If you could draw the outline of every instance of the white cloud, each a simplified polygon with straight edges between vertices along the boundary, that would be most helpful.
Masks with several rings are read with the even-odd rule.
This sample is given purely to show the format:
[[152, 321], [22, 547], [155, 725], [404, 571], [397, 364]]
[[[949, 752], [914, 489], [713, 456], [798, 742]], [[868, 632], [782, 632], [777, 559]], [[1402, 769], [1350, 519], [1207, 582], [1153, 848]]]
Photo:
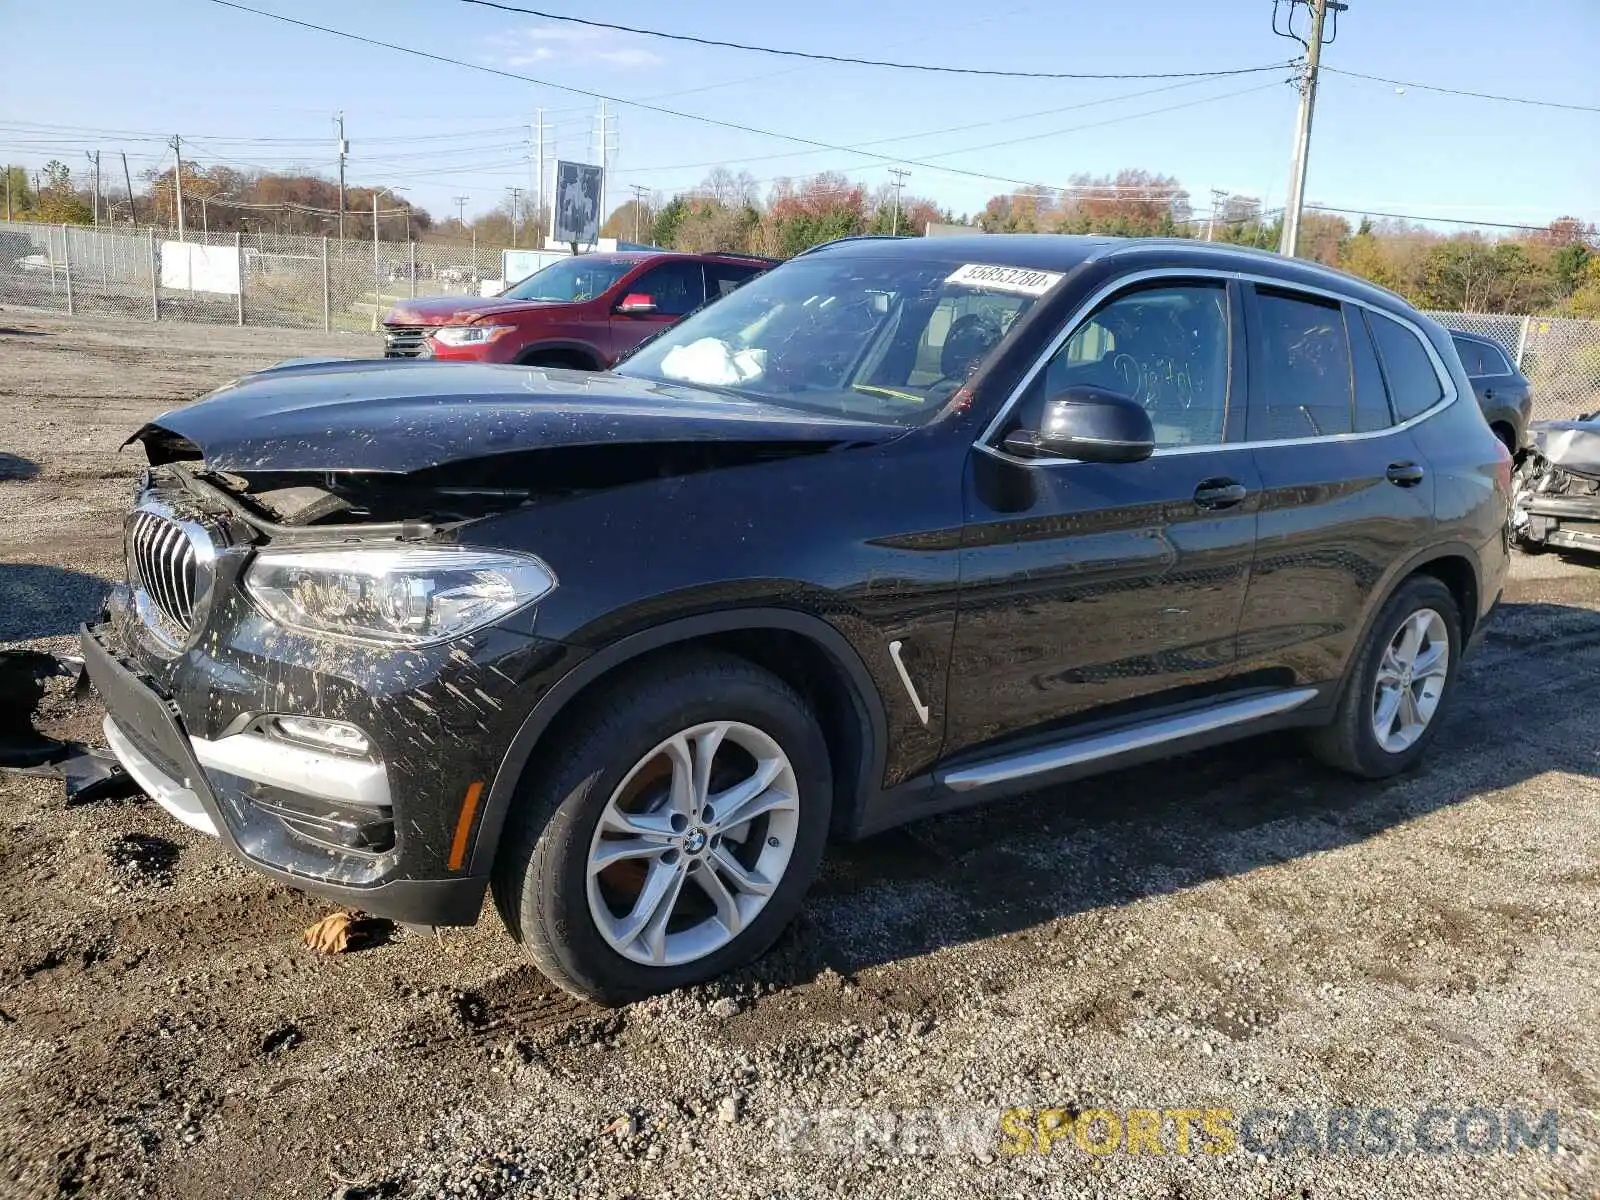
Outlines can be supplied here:
[[626, 36], [588, 27], [546, 25], [512, 31], [491, 39], [491, 58], [496, 64], [510, 68], [527, 67], [558, 62], [581, 64], [602, 64], [623, 69], [636, 69], [654, 67], [666, 61], [659, 55], [634, 43]]

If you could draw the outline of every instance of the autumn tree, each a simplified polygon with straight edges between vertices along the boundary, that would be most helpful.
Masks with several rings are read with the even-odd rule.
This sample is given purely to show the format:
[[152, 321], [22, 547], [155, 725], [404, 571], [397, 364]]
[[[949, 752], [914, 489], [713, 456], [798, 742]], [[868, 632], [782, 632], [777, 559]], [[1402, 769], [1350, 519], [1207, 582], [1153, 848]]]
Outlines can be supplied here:
[[801, 181], [782, 179], [775, 182], [769, 194], [766, 211], [760, 222], [760, 241], [762, 252], [779, 257], [788, 257], [812, 246], [865, 231], [867, 220], [867, 199], [865, 189], [838, 172], [825, 172]]
[[71, 169], [57, 160], [51, 160], [44, 169], [37, 198], [36, 215], [38, 220], [53, 223], [76, 224], [89, 224], [93, 218], [92, 210], [85, 194], [81, 195], [73, 186]]
[[631, 198], [616, 208], [601, 226], [600, 236], [635, 242], [651, 239], [654, 231], [656, 203], [652, 197], [646, 196], [643, 200]]

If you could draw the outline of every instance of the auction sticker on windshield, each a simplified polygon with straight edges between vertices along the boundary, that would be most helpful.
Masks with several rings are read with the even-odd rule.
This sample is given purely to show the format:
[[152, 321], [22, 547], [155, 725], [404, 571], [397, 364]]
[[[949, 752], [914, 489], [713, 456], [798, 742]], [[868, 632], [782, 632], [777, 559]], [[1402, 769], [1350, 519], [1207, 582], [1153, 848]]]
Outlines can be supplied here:
[[960, 267], [946, 278], [945, 282], [993, 291], [1034, 296], [1041, 296], [1063, 277], [1060, 273], [1022, 268], [982, 264], [967, 264]]

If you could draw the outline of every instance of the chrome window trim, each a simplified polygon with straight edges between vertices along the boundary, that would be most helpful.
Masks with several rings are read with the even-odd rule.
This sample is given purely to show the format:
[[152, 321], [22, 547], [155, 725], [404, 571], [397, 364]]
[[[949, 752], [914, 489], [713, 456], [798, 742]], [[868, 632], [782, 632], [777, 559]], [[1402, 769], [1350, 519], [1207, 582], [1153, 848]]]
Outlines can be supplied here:
[[1130, 286], [1154, 280], [1204, 279], [1247, 283], [1357, 306], [1392, 320], [1408, 329], [1424, 348], [1444, 389], [1442, 399], [1414, 417], [1379, 430], [1276, 440], [1241, 441], [1157, 448], [1151, 457], [1375, 439], [1409, 429], [1453, 405], [1460, 395], [1452, 377], [1434, 345], [1413, 320], [1352, 295], [1269, 275], [1232, 269], [1160, 267], [1131, 272], [1107, 282], [1071, 313], [1056, 336], [1038, 356], [975, 441], [974, 448], [1019, 465], [1045, 467], [1077, 465], [1082, 459], [1025, 459], [1008, 453], [994, 441], [1007, 416], [1048, 363], [1103, 301]]

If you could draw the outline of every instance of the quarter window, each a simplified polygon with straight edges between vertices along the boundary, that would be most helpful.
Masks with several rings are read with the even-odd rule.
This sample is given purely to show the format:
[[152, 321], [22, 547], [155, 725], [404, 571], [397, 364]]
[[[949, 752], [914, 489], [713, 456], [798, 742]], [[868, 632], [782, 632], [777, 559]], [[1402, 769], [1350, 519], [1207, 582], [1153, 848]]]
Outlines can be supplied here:
[[1371, 327], [1384, 370], [1392, 405], [1400, 420], [1408, 420], [1430, 409], [1444, 397], [1443, 387], [1432, 361], [1416, 334], [1398, 322], [1375, 312], [1371, 314]]
[[1260, 403], [1251, 405], [1248, 434], [1251, 441], [1270, 441], [1353, 433], [1354, 429], [1352, 361], [1342, 306], [1337, 303], [1257, 289], [1257, 310], [1260, 316], [1261, 375]]
[[1159, 447], [1219, 444], [1224, 440], [1229, 389], [1231, 335], [1229, 305], [1225, 284], [1205, 282], [1146, 286], [1111, 299], [1075, 330], [1036, 379], [1019, 411], [1021, 428], [1039, 419], [1046, 399], [1074, 386], [1096, 386], [1127, 395], [1140, 402], [1150, 415]]

